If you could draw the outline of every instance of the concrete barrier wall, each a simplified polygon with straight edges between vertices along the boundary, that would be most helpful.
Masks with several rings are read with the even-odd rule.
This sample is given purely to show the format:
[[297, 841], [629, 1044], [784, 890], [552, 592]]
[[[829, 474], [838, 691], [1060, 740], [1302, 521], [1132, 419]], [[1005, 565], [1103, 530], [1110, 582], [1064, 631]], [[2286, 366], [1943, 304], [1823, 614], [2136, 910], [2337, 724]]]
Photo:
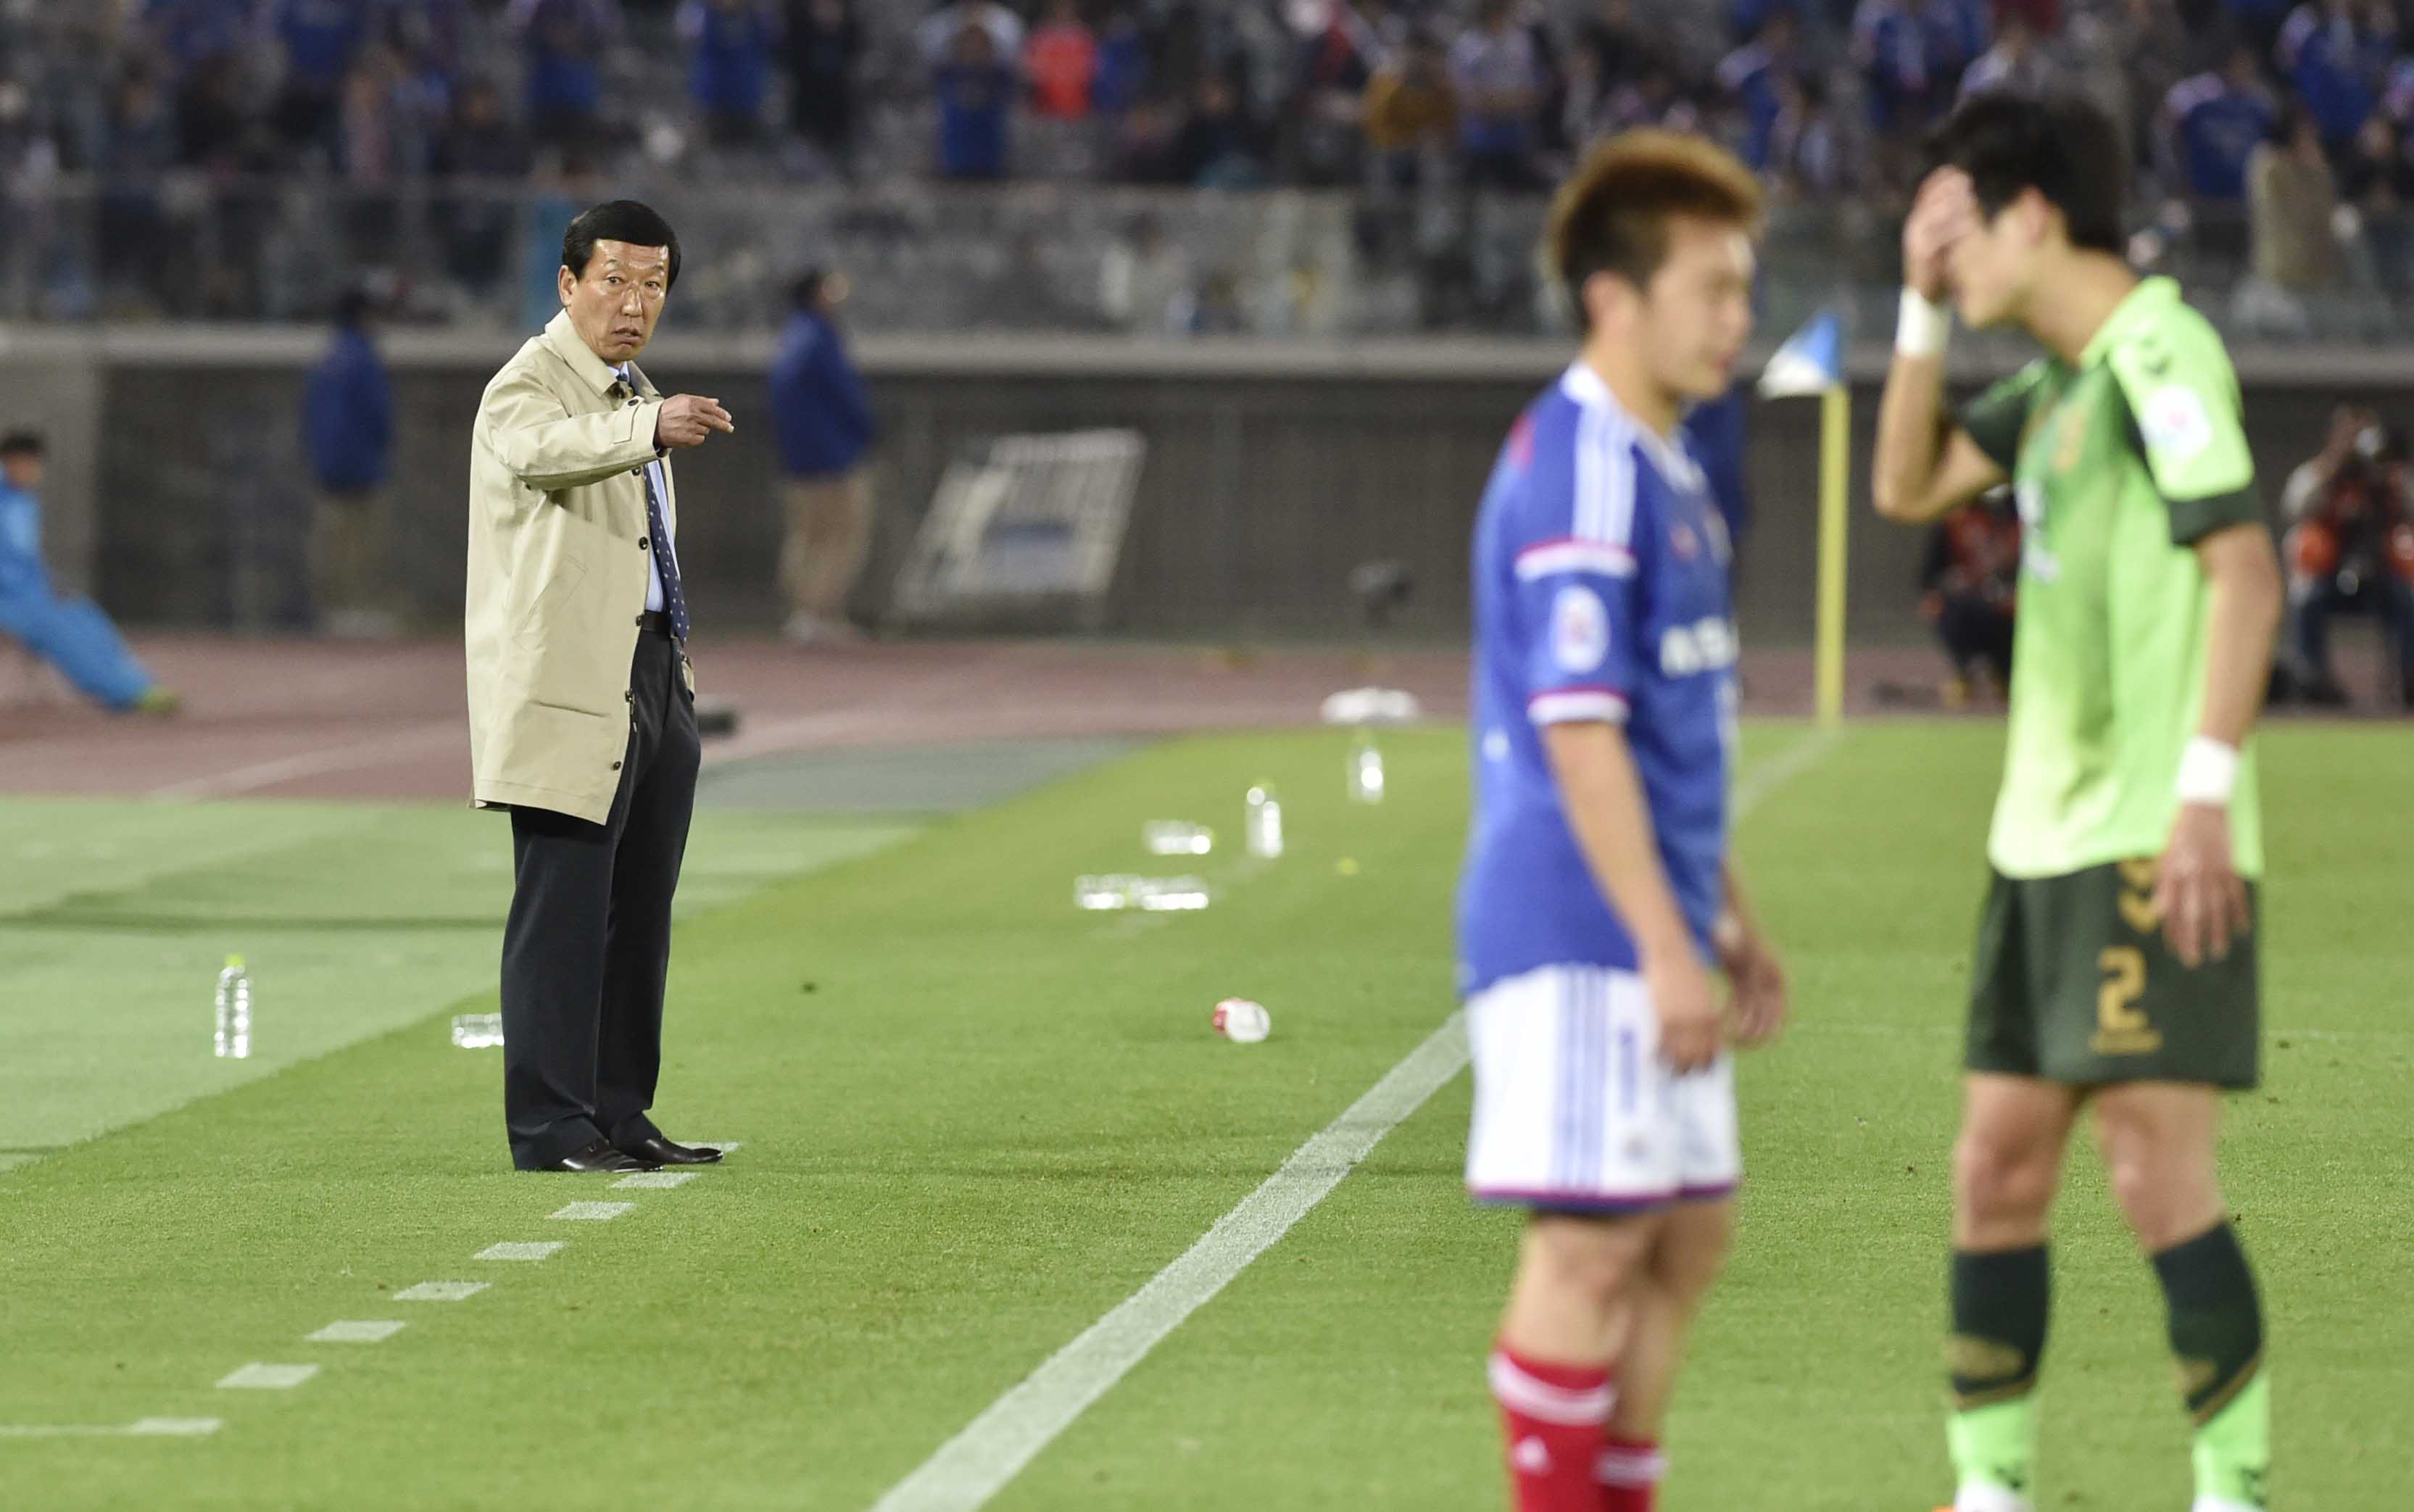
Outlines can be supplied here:
[[[1152, 446], [1113, 600], [1110, 628], [1136, 635], [1247, 637], [1347, 633], [1355, 623], [1344, 583], [1352, 565], [1379, 556], [1406, 560], [1420, 579], [1405, 631], [1444, 637], [1463, 629], [1467, 532], [1503, 430], [1566, 353], [1527, 344], [1428, 343], [1357, 348], [872, 341], [861, 348], [885, 434], [878, 454], [881, 538], [862, 606], [876, 610], [945, 465], [984, 436], [1110, 424], [1138, 427]], [[69, 581], [89, 580], [111, 609], [133, 624], [266, 628], [302, 623], [308, 483], [299, 457], [299, 395], [318, 334], [173, 328], [0, 345], [0, 424], [44, 423], [63, 444], [51, 501], [53, 548]], [[767, 345], [669, 338], [645, 363], [661, 386], [719, 396], [739, 419], [740, 435], [679, 457], [682, 560], [701, 625], [754, 633], [776, 625], [777, 462], [763, 393]], [[419, 617], [438, 627], [456, 616], [462, 585], [469, 424], [485, 378], [515, 343], [449, 335], [389, 340], [398, 405], [394, 581]], [[1742, 615], [1751, 634], [1769, 643], [1807, 640], [1811, 623], [1818, 406], [1797, 400], [1756, 407], [1751, 460], [1757, 524], [1746, 549]], [[2414, 411], [2414, 367], [2392, 355], [2244, 354], [2250, 427], [2268, 497], [2320, 440], [2329, 406], [2348, 393]], [[1912, 585], [1920, 541], [1869, 516], [1857, 471], [1851, 565], [1853, 635], [1874, 642], [1917, 636]], [[1866, 459], [1883, 351], [1855, 354], [1855, 468]], [[1966, 379], [2010, 365], [2002, 350], [1963, 354]]]

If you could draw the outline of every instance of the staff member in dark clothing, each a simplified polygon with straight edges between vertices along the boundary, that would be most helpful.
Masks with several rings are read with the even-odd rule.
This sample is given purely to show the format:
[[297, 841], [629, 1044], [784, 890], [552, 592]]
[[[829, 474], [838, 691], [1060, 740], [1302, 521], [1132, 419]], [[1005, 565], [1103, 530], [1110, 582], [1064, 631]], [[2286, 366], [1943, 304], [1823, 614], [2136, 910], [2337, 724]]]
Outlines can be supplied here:
[[1946, 514], [1929, 534], [1921, 572], [1921, 616], [1935, 630], [1953, 670], [1944, 696], [1950, 706], [1968, 703], [1975, 675], [1983, 670], [1999, 694], [2008, 689], [2013, 651], [2018, 573], [2021, 550], [2020, 524], [2005, 489]]
[[790, 613], [783, 634], [799, 645], [853, 638], [845, 606], [869, 555], [873, 506], [864, 460], [878, 432], [863, 382], [847, 351], [836, 317], [848, 289], [844, 275], [815, 270], [803, 274], [792, 289], [793, 311], [769, 376], [769, 397], [784, 475], [781, 490], [788, 526], [779, 569]]
[[621, 1171], [718, 1161], [719, 1150], [673, 1144], [648, 1117], [656, 1091], [672, 912], [700, 763], [670, 452], [735, 430], [728, 413], [711, 397], [663, 397], [633, 361], [649, 340], [681, 262], [672, 228], [648, 207], [621, 200], [580, 215], [565, 233], [558, 287], [563, 310], [499, 373], [483, 396], [473, 433], [466, 636], [475, 803], [511, 811], [516, 878], [501, 961], [506, 1120], [514, 1164], [522, 1170]]

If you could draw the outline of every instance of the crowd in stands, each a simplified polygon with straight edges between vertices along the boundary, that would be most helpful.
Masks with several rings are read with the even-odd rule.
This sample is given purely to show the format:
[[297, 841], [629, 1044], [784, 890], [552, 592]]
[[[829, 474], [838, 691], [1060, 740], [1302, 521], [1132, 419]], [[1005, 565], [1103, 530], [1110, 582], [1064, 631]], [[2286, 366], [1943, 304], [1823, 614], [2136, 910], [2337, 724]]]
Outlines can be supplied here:
[[1477, 185], [1538, 186], [1591, 138], [1647, 122], [1720, 133], [1773, 178], [1810, 195], [1900, 182], [1919, 133], [1961, 96], [1980, 89], [2073, 89], [2099, 97], [2130, 130], [2140, 169], [2170, 192], [2221, 204], [2247, 198], [2253, 150], [2302, 112], [2349, 200], [2401, 196], [2414, 185], [2399, 141], [2414, 117], [2414, 55], [2398, 0], [175, 0], [0, 7], [0, 151], [12, 170], [288, 170], [315, 164], [365, 182], [415, 172], [521, 175], [545, 149], [604, 159], [622, 151], [838, 174], [861, 171], [872, 138], [920, 136], [918, 162], [872, 165], [976, 181], [1065, 169], [1129, 182], [1211, 186], [1418, 182], [1438, 173]]
[[534, 200], [672, 175], [681, 185], [1086, 182], [1226, 190], [1296, 185], [1406, 191], [1545, 188], [1591, 140], [1641, 124], [1703, 130], [1730, 142], [1767, 177], [1779, 205], [1883, 206], [1910, 187], [1920, 135], [1960, 98], [1982, 89], [2071, 90], [2099, 101], [2124, 130], [2143, 208], [2162, 208], [2139, 250], [2213, 248], [2235, 291], [2233, 319], [2283, 334], [2320, 334], [2307, 312], [2333, 290], [2413, 295], [2414, 37], [2398, 0], [83, 0], [72, 5], [0, 0], [0, 188], [21, 203], [52, 184], [97, 184], [100, 277], [141, 278], [160, 234], [202, 194], [231, 203], [246, 183], [309, 181], [347, 206], [349, 241], [369, 242], [395, 218], [379, 198], [427, 182], [448, 275], [465, 287], [504, 288]]

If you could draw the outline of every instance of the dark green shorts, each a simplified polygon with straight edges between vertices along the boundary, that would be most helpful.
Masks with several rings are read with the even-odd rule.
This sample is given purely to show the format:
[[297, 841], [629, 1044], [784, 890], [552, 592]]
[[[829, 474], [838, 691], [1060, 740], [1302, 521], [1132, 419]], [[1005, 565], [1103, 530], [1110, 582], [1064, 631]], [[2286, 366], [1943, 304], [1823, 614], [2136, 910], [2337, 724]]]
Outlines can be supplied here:
[[2169, 952], [2152, 898], [2154, 862], [2144, 860], [2112, 864], [2061, 877], [2021, 880], [1994, 875], [1980, 923], [1974, 959], [1966, 1064], [1971, 1071], [2020, 1075], [2081, 1086], [2137, 1081], [2203, 1083], [2228, 1089], [2253, 1088], [2259, 1076], [2259, 890], [2248, 883], [2250, 914], [2257, 926], [2232, 941], [2228, 957], [2188, 970]]

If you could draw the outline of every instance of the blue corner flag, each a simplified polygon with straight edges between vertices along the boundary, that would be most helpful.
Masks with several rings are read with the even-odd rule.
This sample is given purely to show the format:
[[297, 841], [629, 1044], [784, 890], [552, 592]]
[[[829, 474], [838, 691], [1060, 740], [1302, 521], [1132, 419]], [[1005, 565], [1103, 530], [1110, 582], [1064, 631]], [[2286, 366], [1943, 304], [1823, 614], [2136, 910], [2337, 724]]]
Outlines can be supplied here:
[[1841, 319], [1834, 310], [1819, 313], [1772, 356], [1760, 380], [1759, 393], [1764, 397], [1778, 398], [1824, 393], [1842, 386], [1844, 355]]

